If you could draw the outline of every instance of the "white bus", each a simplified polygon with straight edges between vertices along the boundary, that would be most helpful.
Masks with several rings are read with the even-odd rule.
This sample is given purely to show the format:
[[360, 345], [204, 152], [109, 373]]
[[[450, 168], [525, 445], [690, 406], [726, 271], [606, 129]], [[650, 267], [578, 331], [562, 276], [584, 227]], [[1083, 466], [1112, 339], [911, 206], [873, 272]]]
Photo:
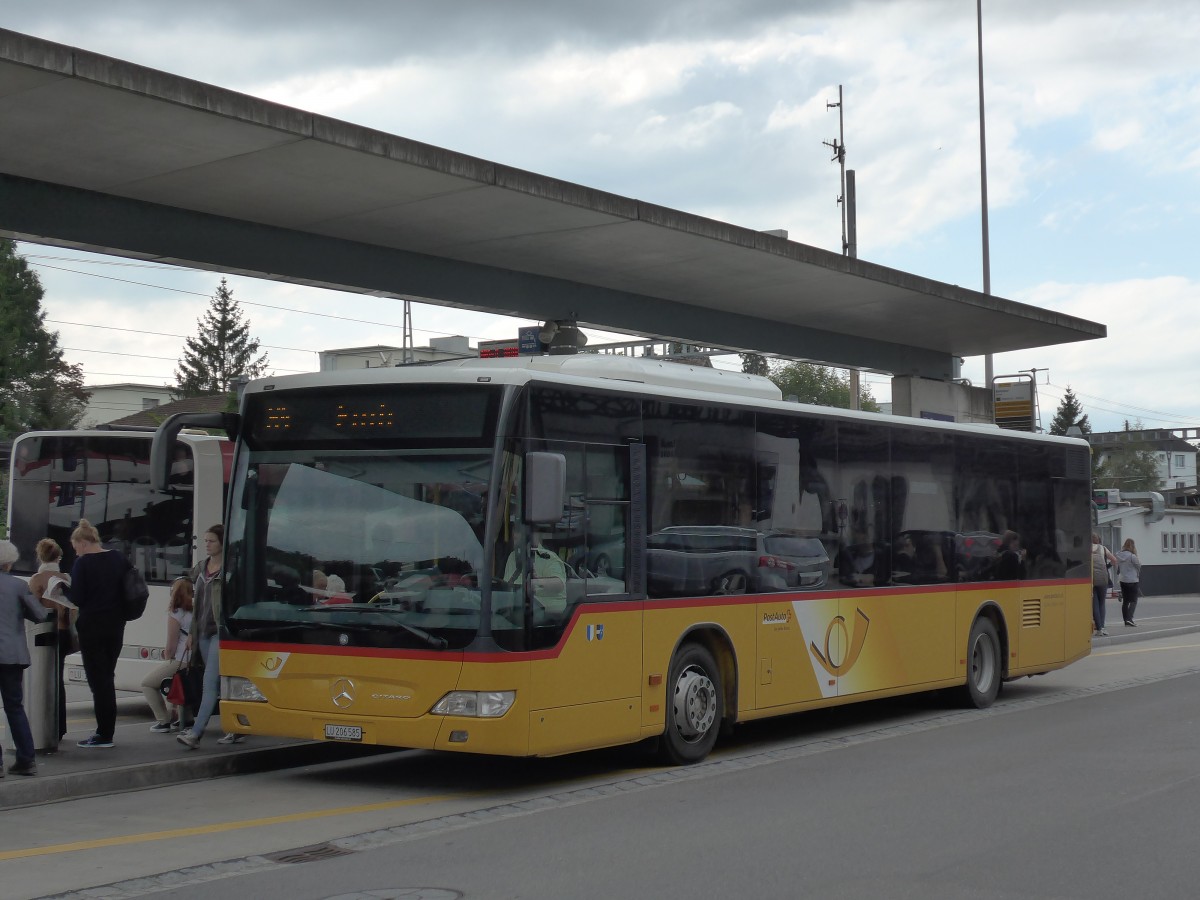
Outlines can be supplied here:
[[[171, 482], [165, 492], [155, 492], [150, 485], [150, 456], [153, 430], [94, 430], [29, 432], [15, 440], [12, 449], [7, 521], [9, 537], [21, 554], [12, 572], [26, 578], [37, 571], [36, 544], [45, 536], [56, 540], [63, 550], [62, 570], [69, 572], [75, 556], [69, 537], [81, 518], [86, 518], [98, 529], [103, 547], [119, 550], [140, 569], [151, 591], [145, 615], [125, 627], [125, 641], [116, 672], [116, 688], [125, 691], [140, 691], [144, 674], [161, 661], [170, 584], [204, 555], [197, 537], [221, 519], [233, 445], [223, 437], [186, 433], [180, 434], [174, 448]], [[69, 683], [87, 683], [77, 654], [66, 660], [66, 677]]]

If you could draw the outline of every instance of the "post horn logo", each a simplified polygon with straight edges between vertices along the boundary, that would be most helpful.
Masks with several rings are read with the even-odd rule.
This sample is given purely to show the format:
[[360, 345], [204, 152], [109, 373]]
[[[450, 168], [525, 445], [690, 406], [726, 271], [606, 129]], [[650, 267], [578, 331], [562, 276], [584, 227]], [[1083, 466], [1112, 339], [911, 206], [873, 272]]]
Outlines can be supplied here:
[[[831, 675], [838, 676], [846, 674], [856, 663], [863, 648], [869, 627], [869, 619], [860, 609], [856, 609], [856, 625], [852, 638], [848, 633], [845, 618], [839, 615], [831, 621], [825, 636], [823, 654], [814, 642], [810, 644], [810, 648], [823, 668]], [[849, 642], [849, 651], [841, 662], [835, 665], [832, 660], [831, 643], [835, 627], [842, 632], [842, 640]]]
[[282, 665], [283, 661], [280, 656], [274, 656], [268, 659], [265, 659], [260, 662], [261, 667], [268, 672], [272, 673], [278, 670]]

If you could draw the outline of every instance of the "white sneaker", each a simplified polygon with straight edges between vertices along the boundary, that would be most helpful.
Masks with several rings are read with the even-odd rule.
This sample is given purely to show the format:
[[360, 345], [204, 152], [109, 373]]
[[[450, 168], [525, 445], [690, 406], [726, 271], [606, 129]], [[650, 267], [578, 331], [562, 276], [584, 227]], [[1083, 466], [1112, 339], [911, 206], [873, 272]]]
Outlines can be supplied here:
[[244, 740], [244, 735], [236, 733], [226, 733], [217, 742], [218, 744], [227, 745], [239, 743]]

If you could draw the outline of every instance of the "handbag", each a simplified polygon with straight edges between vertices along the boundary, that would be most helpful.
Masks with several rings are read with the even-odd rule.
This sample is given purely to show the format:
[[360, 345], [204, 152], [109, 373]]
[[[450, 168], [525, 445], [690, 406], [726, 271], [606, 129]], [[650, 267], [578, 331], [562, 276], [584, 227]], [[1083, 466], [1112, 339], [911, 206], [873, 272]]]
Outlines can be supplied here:
[[186, 695], [184, 679], [181, 672], [177, 671], [170, 680], [164, 680], [165, 689], [164, 696], [168, 703], [177, 706], [182, 706], [186, 704]]

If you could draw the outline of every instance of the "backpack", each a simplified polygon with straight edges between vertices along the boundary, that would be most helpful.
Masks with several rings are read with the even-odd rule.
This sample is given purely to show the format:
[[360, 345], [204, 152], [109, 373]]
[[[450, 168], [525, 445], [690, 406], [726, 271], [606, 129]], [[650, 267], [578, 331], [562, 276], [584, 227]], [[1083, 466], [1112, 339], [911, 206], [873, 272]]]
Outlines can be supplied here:
[[140, 618], [146, 609], [149, 591], [141, 573], [135, 566], [129, 563], [122, 577], [122, 610], [126, 621], [133, 621]]

